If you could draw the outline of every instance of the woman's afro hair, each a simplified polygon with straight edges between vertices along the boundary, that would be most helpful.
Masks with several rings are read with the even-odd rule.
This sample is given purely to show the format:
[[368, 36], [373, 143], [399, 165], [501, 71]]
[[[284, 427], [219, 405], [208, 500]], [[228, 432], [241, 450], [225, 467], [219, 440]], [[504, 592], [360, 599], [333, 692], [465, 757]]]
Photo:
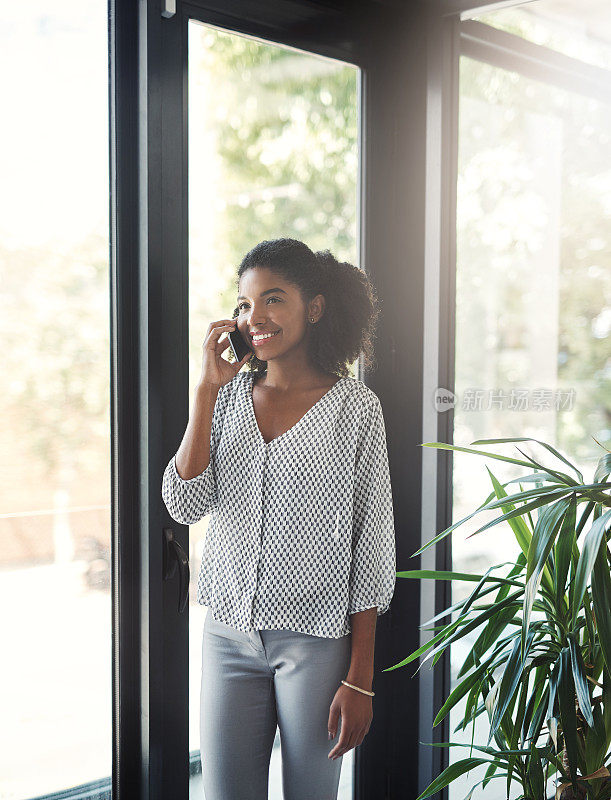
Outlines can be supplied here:
[[[375, 291], [365, 272], [349, 263], [338, 261], [329, 250], [314, 252], [302, 241], [290, 238], [261, 241], [244, 256], [237, 271], [237, 287], [242, 276], [248, 269], [265, 266], [287, 281], [298, 287], [306, 304], [319, 294], [325, 297], [325, 310], [317, 324], [311, 327], [310, 354], [313, 364], [324, 372], [348, 378], [350, 365], [363, 353], [365, 366], [370, 369], [375, 364], [373, 342], [380, 309]], [[246, 364], [251, 371], [263, 372], [268, 364], [253, 355]], [[237, 306], [232, 315], [238, 317], [239, 310]]]

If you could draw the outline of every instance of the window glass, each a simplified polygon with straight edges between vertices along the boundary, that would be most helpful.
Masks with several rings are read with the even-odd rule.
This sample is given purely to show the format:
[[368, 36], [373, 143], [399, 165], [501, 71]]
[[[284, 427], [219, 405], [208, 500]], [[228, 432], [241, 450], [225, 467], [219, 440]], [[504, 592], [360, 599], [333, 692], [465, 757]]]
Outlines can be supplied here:
[[[596, 101], [463, 56], [460, 63], [459, 153], [457, 216], [456, 390], [454, 444], [468, 446], [477, 439], [525, 436], [547, 441], [569, 457], [591, 479], [597, 460], [611, 440], [611, 368], [609, 338], [611, 326], [611, 107]], [[519, 551], [509, 525], [497, 525], [469, 539], [465, 538], [499, 513], [479, 514], [452, 533], [453, 569], [480, 574], [493, 564], [516, 558]], [[460, 452], [453, 454], [453, 524], [473, 512], [493, 489], [485, 465], [503, 482], [526, 472], [521, 467]], [[452, 647], [452, 685], [481, 628]], [[450, 797], [461, 800], [484, 773], [477, 770], [451, 784]], [[464, 701], [450, 714], [451, 741], [471, 741], [471, 730], [453, 732], [464, 716]], [[538, 444], [524, 441], [522, 449], [552, 466], [558, 466]], [[497, 779], [485, 787], [486, 800], [505, 798], [505, 782]], [[486, 714], [478, 716], [474, 743], [487, 743]], [[453, 584], [453, 603], [463, 599], [473, 587], [459, 581]], [[490, 445], [489, 450], [522, 457], [513, 444]], [[450, 748], [451, 762], [467, 756], [465, 748]]]
[[488, 25], [517, 35], [533, 43], [547, 47], [586, 63], [611, 70], [611, 7], [603, 3], [584, 3], [573, 0], [538, 0], [519, 6], [499, 9], [482, 14], [474, 14], [472, 18]]
[[3, 646], [0, 661], [0, 797], [16, 800], [58, 792], [98, 781], [110, 787], [112, 739], [111, 716], [110, 460], [108, 80], [107, 3], [90, 0], [33, 1], [25, 4], [4, 4], [0, 34], [0, 65], [4, 118], [0, 131], [0, 270], [0, 323], [3, 365], [0, 374], [0, 472], [0, 640]]

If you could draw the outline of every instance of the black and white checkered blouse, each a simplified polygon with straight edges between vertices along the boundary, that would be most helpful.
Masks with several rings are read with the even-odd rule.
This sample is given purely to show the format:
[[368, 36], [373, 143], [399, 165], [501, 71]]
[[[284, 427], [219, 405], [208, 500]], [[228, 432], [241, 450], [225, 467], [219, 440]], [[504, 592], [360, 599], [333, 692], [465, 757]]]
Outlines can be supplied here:
[[198, 580], [197, 601], [209, 607], [214, 618], [245, 632], [254, 629], [285, 629], [336, 639], [351, 632], [350, 614], [376, 606], [378, 617], [388, 609], [395, 588], [396, 564], [393, 506], [384, 420], [379, 397], [361, 381], [350, 377], [338, 380], [312, 408], [291, 428], [266, 444], [259, 429], [252, 400], [253, 372], [243, 370], [218, 391], [212, 421], [210, 465], [199, 475], [184, 481], [177, 472], [174, 455], [163, 472], [162, 497], [172, 519], [190, 525], [210, 514]]

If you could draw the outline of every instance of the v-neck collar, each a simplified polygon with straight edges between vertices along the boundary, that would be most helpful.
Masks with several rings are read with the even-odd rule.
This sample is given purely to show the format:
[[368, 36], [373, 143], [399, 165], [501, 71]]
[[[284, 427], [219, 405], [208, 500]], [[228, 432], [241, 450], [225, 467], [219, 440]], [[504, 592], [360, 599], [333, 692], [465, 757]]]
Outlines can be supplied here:
[[301, 418], [292, 426], [280, 435], [273, 438], [268, 442], [266, 442], [260, 430], [254, 410], [253, 391], [255, 371], [247, 371], [247, 379], [244, 383], [248, 407], [255, 432], [261, 444], [265, 447], [269, 447], [287, 438], [299, 429], [308, 417], [312, 415], [320, 406], [337, 388], [341, 384], [347, 380], [347, 378], [339, 378], [315, 404], [309, 408]]

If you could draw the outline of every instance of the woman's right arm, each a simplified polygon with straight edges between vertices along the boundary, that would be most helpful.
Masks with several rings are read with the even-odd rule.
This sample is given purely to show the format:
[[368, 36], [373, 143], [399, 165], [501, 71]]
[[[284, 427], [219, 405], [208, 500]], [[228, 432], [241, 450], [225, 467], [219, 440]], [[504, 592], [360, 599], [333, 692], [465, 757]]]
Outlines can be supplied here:
[[229, 345], [228, 339], [219, 341], [221, 335], [234, 328], [236, 321], [220, 320], [210, 324], [203, 346], [203, 362], [201, 378], [196, 388], [191, 414], [179, 449], [167, 465], [162, 480], [162, 497], [172, 519], [182, 524], [193, 524], [209, 513], [217, 503], [218, 499], [214, 469], [214, 458], [221, 431], [230, 392], [228, 385], [252, 354], [248, 352], [240, 362], [231, 363], [220, 357], [222, 353]]
[[218, 393], [221, 387], [213, 384], [199, 383], [196, 389], [193, 407], [183, 439], [175, 457], [177, 470], [183, 480], [188, 480], [202, 473], [208, 466], [210, 462], [210, 449], [213, 414]]
[[194, 524], [212, 511], [218, 500], [214, 469], [214, 455], [222, 427], [228, 392], [227, 388], [198, 384], [188, 424], [181, 445], [166, 467], [162, 482], [162, 497], [172, 519], [182, 524]]

